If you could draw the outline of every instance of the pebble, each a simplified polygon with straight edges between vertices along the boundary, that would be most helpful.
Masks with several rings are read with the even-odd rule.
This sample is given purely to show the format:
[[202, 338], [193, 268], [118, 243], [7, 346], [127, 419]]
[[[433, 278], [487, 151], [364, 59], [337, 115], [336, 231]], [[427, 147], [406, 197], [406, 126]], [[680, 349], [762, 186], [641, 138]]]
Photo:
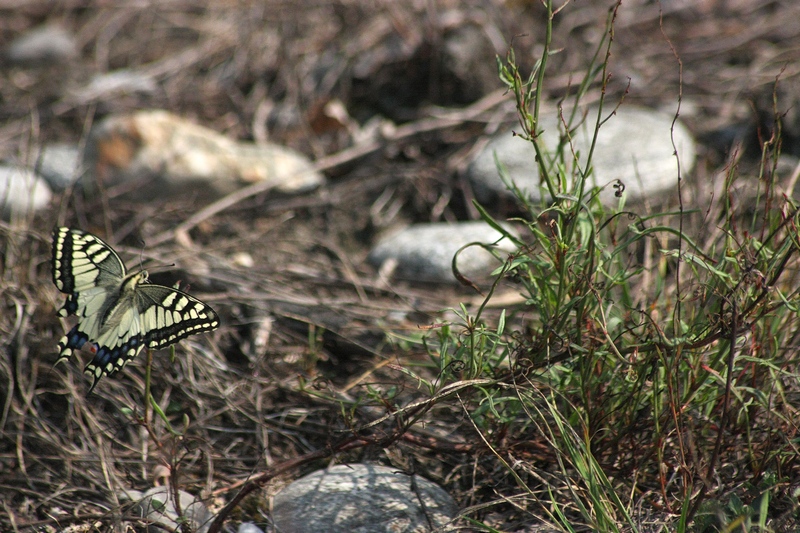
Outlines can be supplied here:
[[[393, 275], [405, 279], [432, 282], [459, 283], [452, 273], [452, 260], [455, 253], [466, 244], [473, 242], [492, 244], [500, 239], [503, 235], [481, 220], [472, 222], [420, 224], [411, 226], [381, 240], [369, 254], [368, 259], [373, 265], [380, 267], [387, 261], [397, 262]], [[485, 277], [501, 264], [491, 253], [478, 246], [471, 246], [460, 253], [458, 257], [458, 271], [469, 278]], [[499, 242], [498, 248], [503, 253], [513, 252], [516, 248], [507, 238]]]
[[444, 526], [458, 514], [458, 507], [450, 496], [441, 487], [419, 476], [409, 476], [394, 468], [366, 464], [337, 465], [311, 474], [290, 484], [274, 497], [273, 516], [275, 529], [283, 533], [427, 533], [436, 528]]
[[15, 217], [25, 217], [49, 204], [52, 195], [51, 190], [45, 181], [35, 173], [25, 168], [4, 165], [0, 165], [0, 210], [4, 219]]
[[9, 60], [15, 63], [33, 65], [66, 61], [77, 57], [79, 53], [77, 41], [74, 35], [61, 26], [54, 24], [46, 24], [26, 31], [14, 39], [7, 48], [6, 53]]
[[[600, 129], [592, 161], [594, 172], [589, 183], [605, 187], [599, 195], [605, 206], [617, 206], [619, 201], [612, 186], [616, 179], [622, 180], [628, 200], [646, 199], [658, 202], [665, 194], [676, 190], [678, 173], [670, 131], [675, 115], [648, 109], [623, 105]], [[499, 175], [494, 158], [495, 151], [499, 160], [505, 165], [512, 180], [535, 202], [542, 198], [534, 149], [530, 142], [516, 136], [510, 130], [495, 136], [479, 154], [467, 171], [479, 201], [487, 203], [500, 196], [511, 196]], [[674, 137], [681, 163], [682, 177], [686, 178], [693, 167], [696, 157], [696, 142], [686, 127], [679, 121], [674, 124]], [[585, 162], [592, 139], [592, 126], [596, 117], [596, 109], [592, 109], [574, 136], [575, 152], [580, 154], [581, 161]], [[558, 141], [558, 123], [555, 114], [541, 115], [540, 122], [544, 131], [542, 138], [549, 149], [555, 148]]]
[[[147, 527], [148, 533], [164, 533], [168, 531], [178, 531], [182, 530], [180, 525], [177, 521], [178, 517], [175, 507], [171, 489], [165, 486], [159, 486], [150, 489], [143, 493], [133, 490], [120, 494], [120, 499], [136, 501], [133, 511], [150, 523]], [[213, 515], [201, 501], [190, 494], [179, 489], [180, 506], [183, 516], [193, 532], [203, 533], [208, 530], [213, 519]]]
[[264, 531], [253, 523], [251, 522], [245, 522], [240, 524], [237, 530], [237, 533], [264, 533]]
[[109, 116], [94, 127], [85, 149], [84, 163], [87, 173], [101, 179], [106, 187], [145, 180], [146, 187], [131, 187], [131, 194], [146, 200], [161, 198], [164, 194], [206, 197], [219, 197], [256, 182], [269, 182], [279, 191], [289, 193], [299, 192], [315, 188], [324, 182], [324, 178], [303, 155], [283, 146], [238, 142], [207, 128], [163, 110], [148, 110], [129, 114]]
[[135, 94], [148, 95], [158, 91], [158, 85], [155, 79], [151, 75], [135, 70], [121, 69], [110, 72], [106, 72], [95, 75], [83, 86], [70, 91], [68, 100], [74, 105], [86, 105], [93, 102], [113, 100], [122, 96]]
[[80, 176], [79, 169], [81, 154], [78, 146], [66, 143], [53, 143], [43, 147], [36, 163], [36, 170], [47, 183], [53, 191], [62, 192], [71, 186]]

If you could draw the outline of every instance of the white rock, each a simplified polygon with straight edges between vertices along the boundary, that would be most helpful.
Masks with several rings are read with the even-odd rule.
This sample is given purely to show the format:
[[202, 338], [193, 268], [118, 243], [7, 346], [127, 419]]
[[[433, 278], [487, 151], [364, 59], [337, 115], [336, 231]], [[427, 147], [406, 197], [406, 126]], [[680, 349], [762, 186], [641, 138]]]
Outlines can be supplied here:
[[8, 218], [12, 216], [25, 216], [46, 206], [50, 201], [52, 194], [46, 182], [33, 172], [23, 168], [0, 165], [0, 209], [4, 218]]
[[36, 164], [36, 170], [49, 185], [53, 191], [63, 191], [72, 185], [78, 178], [80, 174], [79, 168], [81, 156], [80, 151], [77, 145], [62, 143], [54, 143], [43, 147]]
[[[292, 483], [275, 496], [273, 515], [276, 530], [282, 533], [423, 533], [445, 525], [458, 514], [458, 509], [451, 497], [439, 486], [419, 476], [408, 476], [397, 469], [376, 465], [355, 464], [334, 466], [329, 469], [315, 472]], [[420, 498], [424, 503], [424, 508], [420, 503]]]
[[76, 38], [60, 25], [47, 24], [29, 30], [14, 39], [7, 49], [7, 55], [10, 60], [17, 63], [35, 64], [40, 63], [51, 63], [68, 60], [78, 56], [78, 47]]
[[124, 95], [139, 94], [151, 94], [158, 90], [158, 85], [155, 79], [151, 75], [135, 70], [121, 69], [110, 72], [101, 73], [92, 77], [86, 85], [70, 91], [69, 98], [72, 103], [79, 105], [85, 105], [93, 101], [112, 100]]
[[255, 265], [255, 261], [252, 256], [252, 255], [245, 251], [241, 251], [233, 254], [231, 258], [231, 261], [234, 265], [245, 268], [251, 268]]
[[[500, 241], [497, 248], [505, 253], [512, 252], [515, 246], [507, 239], [501, 239], [502, 235], [484, 222], [475, 222], [418, 224], [404, 229], [381, 240], [369, 255], [368, 260], [378, 267], [389, 261], [396, 261], [395, 275], [400, 278], [423, 281], [458, 283], [452, 272], [452, 261], [455, 253], [462, 247], [472, 242], [480, 242], [488, 245]], [[500, 263], [491, 253], [478, 246], [472, 246], [459, 253], [457, 265], [460, 272], [469, 278], [488, 276]]]
[[[604, 187], [600, 197], [605, 205], [614, 206], [618, 204], [613, 183], [618, 179], [624, 183], [626, 197], [631, 200], [646, 198], [656, 201], [669, 191], [676, 190], [678, 171], [670, 130], [673, 125], [674, 115], [653, 110], [623, 105], [600, 129], [592, 161], [594, 171], [588, 184]], [[487, 202], [498, 196], [510, 195], [501, 179], [494, 160], [494, 153], [506, 167], [513, 182], [534, 201], [549, 196], [545, 188], [540, 188], [538, 167], [532, 144], [508, 131], [494, 137], [470, 166], [468, 173], [480, 201]], [[694, 165], [696, 154], [695, 141], [684, 125], [678, 121], [674, 125], [674, 139], [680, 159], [683, 179], [687, 177]], [[585, 121], [574, 134], [573, 141], [583, 168], [590, 148], [597, 111], [591, 108]], [[559, 137], [558, 118], [553, 114], [541, 115], [542, 139], [549, 150], [556, 149]]]
[[129, 115], [115, 115], [108, 117], [94, 128], [87, 144], [84, 161], [88, 173], [99, 178], [108, 186], [129, 182], [141, 181], [147, 185], [137, 189], [132, 193], [147, 200], [166, 195], [199, 196], [220, 196], [257, 182], [270, 182], [280, 192], [297, 192], [313, 188], [324, 182], [324, 178], [303, 155], [285, 147], [238, 142], [200, 125], [162, 110], [139, 111]]

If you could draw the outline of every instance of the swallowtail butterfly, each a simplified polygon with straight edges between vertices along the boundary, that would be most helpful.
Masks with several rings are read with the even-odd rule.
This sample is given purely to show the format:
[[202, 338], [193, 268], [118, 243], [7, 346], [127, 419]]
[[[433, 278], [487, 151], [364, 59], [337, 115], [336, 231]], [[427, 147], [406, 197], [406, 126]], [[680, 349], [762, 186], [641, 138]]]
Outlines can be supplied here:
[[95, 357], [85, 366], [85, 372], [93, 377], [92, 391], [102, 376], [115, 374], [143, 348], [161, 349], [191, 335], [216, 329], [219, 325], [219, 319], [212, 307], [177, 289], [150, 283], [145, 270], [129, 274], [117, 253], [100, 238], [80, 230], [60, 227], [53, 231], [52, 266], [53, 280], [58, 290], [68, 295], [65, 303], [58, 314], [62, 316], [77, 315], [78, 323], [58, 342], [59, 357], [56, 364], [69, 359], [74, 352], [89, 342]]

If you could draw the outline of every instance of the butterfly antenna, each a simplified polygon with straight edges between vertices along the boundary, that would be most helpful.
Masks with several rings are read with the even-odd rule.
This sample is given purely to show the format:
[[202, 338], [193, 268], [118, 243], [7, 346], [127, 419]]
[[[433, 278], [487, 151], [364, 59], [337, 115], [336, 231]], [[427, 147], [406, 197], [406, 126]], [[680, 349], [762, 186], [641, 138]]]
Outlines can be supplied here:
[[[144, 265], [144, 250], [146, 246], [145, 240], [139, 239], [140, 245], [140, 271], [145, 270]], [[151, 273], [158, 271], [160, 269], [165, 269], [172, 268], [176, 265], [173, 263], [166, 265], [158, 265], [147, 270]]]
[[143, 255], [145, 247], [145, 243], [143, 239], [139, 239], [140, 243], [140, 271], [144, 270], [143, 261], [144, 263]]

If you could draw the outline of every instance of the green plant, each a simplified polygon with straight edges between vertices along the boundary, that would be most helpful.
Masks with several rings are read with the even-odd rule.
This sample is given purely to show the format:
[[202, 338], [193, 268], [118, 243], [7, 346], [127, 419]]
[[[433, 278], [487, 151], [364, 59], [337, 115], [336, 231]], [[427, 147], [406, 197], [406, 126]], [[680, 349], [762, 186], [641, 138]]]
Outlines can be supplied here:
[[[482, 219], [518, 245], [518, 252], [504, 261], [484, 302], [473, 314], [461, 307], [458, 322], [439, 329], [427, 345], [439, 368], [439, 388], [455, 381], [491, 376], [468, 401], [468, 409], [479, 437], [511, 475], [515, 485], [566, 531], [579, 521], [594, 531], [638, 530], [633, 517], [637, 504], [657, 508], [674, 517], [674, 530], [689, 531], [702, 506], [728, 483], [755, 482], [771, 472], [784, 476], [797, 468], [792, 441], [780, 432], [794, 427], [788, 390], [797, 391], [793, 347], [796, 343], [798, 294], [794, 265], [800, 244], [797, 209], [790, 199], [777, 195], [773, 177], [780, 148], [780, 128], [764, 143], [756, 193], [745, 207], [734, 204], [732, 189], [740, 174], [735, 163], [728, 166], [724, 196], [707, 207], [652, 214], [620, 210], [609, 212], [598, 200], [598, 191], [588, 185], [594, 141], [582, 160], [570, 138], [578, 120], [593, 123], [595, 142], [609, 116], [602, 97], [595, 116], [580, 113], [579, 100], [594, 83], [604, 97], [617, 3], [610, 12], [606, 35], [571, 100], [560, 102], [561, 140], [556, 147], [545, 147], [538, 126], [556, 9], [547, 1], [548, 28], [542, 54], [528, 77], [522, 74], [511, 49], [505, 61], [498, 60], [500, 76], [515, 96], [523, 137], [531, 143], [542, 184], [543, 201], [533, 202], [515, 187], [498, 161], [498, 169], [527, 215], [514, 220], [528, 232], [516, 238], [478, 204]], [[529, 439], [545, 440], [561, 473], [558, 490], [531, 464], [513, 459], [514, 444]], [[740, 503], [728, 527], [738, 527], [756, 517], [763, 531], [769, 511], [769, 499], [765, 492], [750, 503]], [[490, 317], [485, 309], [499, 283], [514, 283], [525, 303]], [[511, 445], [501, 440], [513, 434]]]

